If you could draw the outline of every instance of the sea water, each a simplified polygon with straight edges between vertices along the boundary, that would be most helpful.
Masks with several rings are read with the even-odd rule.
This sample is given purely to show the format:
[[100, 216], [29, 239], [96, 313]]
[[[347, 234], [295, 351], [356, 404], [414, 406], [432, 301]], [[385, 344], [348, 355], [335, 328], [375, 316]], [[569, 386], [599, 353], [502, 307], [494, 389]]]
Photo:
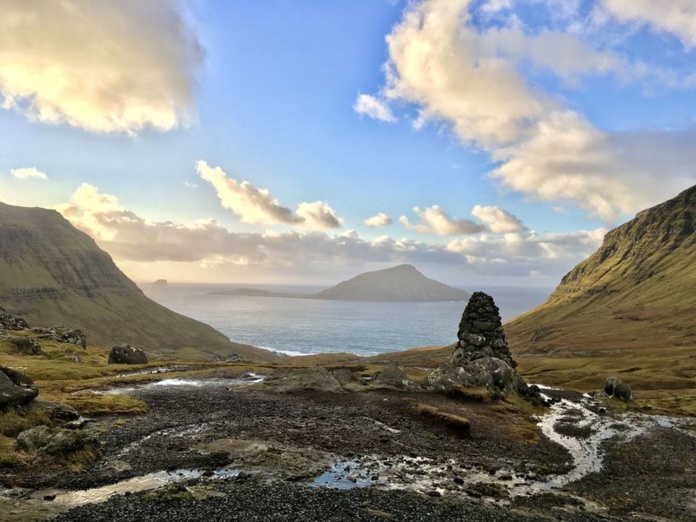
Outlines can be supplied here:
[[[339, 301], [272, 297], [258, 297], [223, 295], [219, 293], [239, 287], [216, 285], [195, 285], [171, 284], [166, 286], [142, 285], [142, 289], [148, 297], [177, 312], [211, 325], [234, 341], [295, 355], [328, 352], [348, 352], [363, 355], [372, 355], [418, 347], [447, 345], [456, 341], [457, 328], [466, 302], [396, 303]], [[553, 290], [548, 288], [522, 288], [501, 287], [481, 289], [493, 296], [504, 320], [510, 319], [542, 303]], [[279, 292], [313, 293], [321, 288], [300, 287], [254, 286], [261, 289]]]

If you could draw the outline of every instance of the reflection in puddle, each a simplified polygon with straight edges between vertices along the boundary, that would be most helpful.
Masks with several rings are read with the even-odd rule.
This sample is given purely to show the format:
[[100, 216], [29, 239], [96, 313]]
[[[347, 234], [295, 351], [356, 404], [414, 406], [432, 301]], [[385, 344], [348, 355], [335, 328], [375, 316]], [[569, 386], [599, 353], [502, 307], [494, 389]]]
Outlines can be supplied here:
[[[171, 472], [163, 471], [130, 479], [110, 485], [92, 489], [60, 493], [55, 496], [54, 502], [71, 507], [91, 503], [100, 503], [115, 495], [153, 490], [167, 485], [186, 480], [202, 478], [203, 474], [200, 470], [180, 470]], [[238, 476], [239, 470], [226, 469], [222, 468], [206, 476], [209, 480], [232, 478]]]

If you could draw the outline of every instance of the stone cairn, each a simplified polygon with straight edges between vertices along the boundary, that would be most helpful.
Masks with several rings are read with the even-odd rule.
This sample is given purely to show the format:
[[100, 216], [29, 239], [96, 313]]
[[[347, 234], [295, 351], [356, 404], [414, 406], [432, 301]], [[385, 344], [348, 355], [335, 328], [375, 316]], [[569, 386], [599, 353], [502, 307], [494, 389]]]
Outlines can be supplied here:
[[458, 330], [458, 341], [448, 363], [435, 370], [426, 380], [426, 387], [434, 391], [450, 395], [463, 395], [462, 390], [469, 388], [488, 388], [495, 397], [501, 397], [505, 394], [516, 393], [539, 404], [543, 403], [537, 386], [528, 386], [515, 369], [517, 365], [511, 355], [505, 336], [499, 311], [492, 297], [482, 292], [474, 292], [471, 297], [463, 313]]
[[459, 324], [458, 335], [459, 340], [450, 360], [451, 365], [463, 366], [477, 359], [488, 357], [494, 357], [505, 361], [512, 369], [518, 365], [512, 358], [505, 336], [499, 311], [492, 297], [482, 292], [474, 292], [471, 297], [463, 313]]

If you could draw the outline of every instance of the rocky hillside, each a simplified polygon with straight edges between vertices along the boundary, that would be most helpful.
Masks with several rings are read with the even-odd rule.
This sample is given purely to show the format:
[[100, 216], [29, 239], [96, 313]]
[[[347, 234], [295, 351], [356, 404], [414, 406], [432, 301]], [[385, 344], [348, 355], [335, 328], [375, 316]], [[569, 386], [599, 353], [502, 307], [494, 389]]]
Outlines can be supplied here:
[[585, 355], [601, 352], [608, 353], [646, 351], [655, 354], [667, 348], [690, 350], [696, 347], [696, 233], [694, 218], [696, 211], [696, 185], [666, 202], [641, 212], [632, 220], [609, 232], [599, 250], [568, 273], [545, 304], [505, 325], [511, 344], [518, 353], [551, 353]]
[[412, 265], [405, 264], [387, 269], [364, 273], [320, 292], [312, 297], [318, 299], [338, 300], [399, 302], [406, 301], [462, 301], [467, 300], [469, 296], [465, 291], [454, 288], [426, 277]]
[[171, 311], [145, 297], [138, 287], [119, 270], [106, 252], [102, 251], [90, 237], [76, 229], [57, 212], [38, 208], [16, 207], [0, 203], [0, 304], [10, 312], [23, 317], [32, 325], [68, 324], [86, 331], [89, 344], [107, 347], [113, 344], [125, 342], [146, 348], [149, 352], [174, 354], [189, 358], [208, 358], [235, 353], [244, 358], [263, 360], [273, 358], [271, 352], [232, 342], [209, 326]]

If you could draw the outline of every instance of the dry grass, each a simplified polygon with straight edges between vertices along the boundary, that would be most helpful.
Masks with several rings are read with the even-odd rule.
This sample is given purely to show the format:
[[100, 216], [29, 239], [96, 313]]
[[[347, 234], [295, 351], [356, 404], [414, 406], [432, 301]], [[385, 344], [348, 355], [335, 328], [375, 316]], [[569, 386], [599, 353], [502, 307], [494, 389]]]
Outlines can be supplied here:
[[468, 434], [470, 430], [471, 424], [468, 418], [442, 411], [434, 406], [420, 404], [416, 406], [419, 414], [435, 419], [444, 423], [448, 427], [453, 429], [461, 434]]

